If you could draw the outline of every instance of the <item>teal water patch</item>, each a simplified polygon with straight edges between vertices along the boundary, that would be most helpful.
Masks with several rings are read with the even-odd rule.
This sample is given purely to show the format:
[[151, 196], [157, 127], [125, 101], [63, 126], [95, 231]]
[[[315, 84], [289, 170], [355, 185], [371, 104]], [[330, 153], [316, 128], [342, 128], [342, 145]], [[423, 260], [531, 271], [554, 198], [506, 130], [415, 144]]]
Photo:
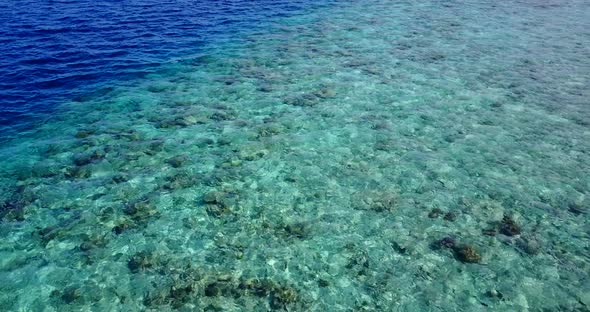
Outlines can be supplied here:
[[0, 275], [0, 305], [6, 310], [79, 311], [89, 309], [111, 311], [175, 310], [220, 311], [490, 311], [586, 310], [590, 305], [589, 223], [590, 111], [588, 81], [590, 77], [589, 27], [590, 7], [582, 1], [555, 2], [396, 2], [372, 0], [347, 3], [278, 21], [273, 27], [215, 47], [206, 55], [188, 57], [138, 81], [89, 97], [83, 102], [65, 103], [56, 116], [27, 136], [4, 145], [1, 150]]

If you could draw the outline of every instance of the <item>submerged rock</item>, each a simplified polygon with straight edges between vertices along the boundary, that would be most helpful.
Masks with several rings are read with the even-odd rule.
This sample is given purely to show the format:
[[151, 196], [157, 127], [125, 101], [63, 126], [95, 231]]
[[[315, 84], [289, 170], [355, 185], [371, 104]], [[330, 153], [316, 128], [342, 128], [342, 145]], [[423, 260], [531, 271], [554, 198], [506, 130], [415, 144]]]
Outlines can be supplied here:
[[111, 178], [113, 182], [117, 184], [121, 183], [126, 182], [130, 179], [129, 175], [125, 173], [120, 173], [116, 174]]
[[285, 97], [283, 100], [283, 103], [294, 106], [305, 107], [312, 107], [318, 104], [319, 103], [319, 99], [316, 95], [308, 93], [303, 93], [303, 94], [292, 96]]
[[202, 198], [202, 201], [206, 204], [205, 208], [208, 214], [215, 217], [220, 217], [226, 214], [230, 214], [233, 210], [231, 208], [235, 205], [238, 198], [238, 194], [231, 192], [226, 192], [214, 191], [205, 194]]
[[193, 285], [188, 284], [190, 285], [184, 285], [179, 287], [177, 286], [172, 286], [169, 292], [169, 299], [171, 300], [171, 304], [174, 309], [177, 309], [183, 306], [188, 301], [194, 290], [194, 289]]
[[141, 251], [132, 256], [128, 261], [127, 265], [129, 269], [132, 273], [136, 273], [153, 267], [156, 265], [156, 261], [155, 256], [151, 253], [145, 251]]
[[0, 221], [24, 221], [24, 205], [21, 201], [15, 200], [8, 200], [6, 201], [0, 201]]
[[459, 244], [454, 237], [447, 236], [432, 243], [430, 247], [434, 250], [442, 250], [446, 249], [452, 251], [455, 258], [460, 261], [466, 263], [477, 263], [481, 262], [481, 256], [477, 250], [473, 246], [465, 244]]
[[260, 85], [256, 90], [262, 92], [269, 93], [267, 92], [272, 92], [273, 90], [272, 86], [267, 84], [262, 84], [264, 85]]
[[176, 126], [178, 125], [176, 119], [170, 118], [157, 118], [153, 117], [149, 119], [152, 122], [156, 128], [165, 129], [171, 128]]
[[393, 151], [397, 148], [399, 147], [399, 145], [395, 140], [391, 138], [386, 137], [384, 138], [378, 138], [375, 143], [374, 148], [375, 150], [388, 152]]
[[62, 237], [66, 235], [68, 230], [58, 225], [55, 226], [49, 226], [39, 230], [37, 233], [39, 236], [42, 245], [45, 246], [51, 241], [54, 239]]
[[186, 113], [179, 116], [153, 116], [149, 118], [149, 121], [153, 123], [155, 127], [163, 129], [173, 128], [178, 127], [187, 127], [192, 126], [198, 124], [203, 124], [207, 120], [205, 116], [200, 116], [189, 113]]
[[215, 144], [215, 140], [211, 138], [205, 137], [204, 138], [200, 138], [195, 141], [195, 145], [201, 148], [207, 147], [212, 145]]
[[231, 210], [229, 206], [221, 205], [216, 205], [218, 204], [214, 205], [207, 205], [206, 208], [207, 213], [211, 216], [218, 217], [231, 213]]
[[139, 222], [147, 220], [148, 218], [158, 214], [156, 206], [151, 202], [149, 198], [140, 198], [140, 199], [126, 203], [122, 211], [128, 216], [135, 222]]
[[431, 244], [431, 248], [434, 250], [438, 250], [446, 248], [451, 249], [456, 247], [457, 243], [455, 239], [452, 237], [448, 236], [436, 241]]
[[53, 177], [59, 174], [61, 168], [58, 166], [53, 165], [39, 162], [32, 166], [31, 171], [32, 178], [33, 177], [42, 178], [46, 178]]
[[497, 233], [497, 229], [495, 228], [488, 228], [483, 230], [482, 229], [482, 234], [486, 235], [487, 236], [495, 236]]
[[299, 296], [296, 290], [292, 288], [288, 287], [280, 287], [275, 289], [271, 294], [271, 299], [270, 304], [273, 309], [281, 309], [288, 305], [293, 303], [298, 300]]
[[213, 297], [218, 296], [222, 294], [221, 288], [220, 288], [218, 283], [214, 282], [209, 284], [205, 287], [204, 292], [205, 296], [209, 297]]
[[[148, 307], [165, 306], [168, 310], [170, 306], [175, 309], [181, 309], [188, 303], [192, 303], [196, 300], [216, 300], [223, 301], [234, 300], [244, 297], [250, 297], [246, 300], [257, 300], [256, 304], [262, 306], [266, 305], [265, 301], [274, 310], [282, 309], [295, 311], [304, 310], [300, 292], [295, 288], [288, 285], [282, 284], [268, 278], [235, 278], [230, 274], [222, 274], [218, 272], [212, 272], [208, 274], [197, 269], [190, 264], [187, 265], [184, 261], [178, 262], [171, 260], [158, 261], [151, 253], [139, 252], [130, 259], [129, 265], [135, 273], [146, 269], [148, 274], [161, 274], [167, 277], [162, 285], [154, 284], [155, 288], [146, 295], [143, 303]], [[194, 305], [190, 308], [184, 307], [193, 310]]]
[[297, 223], [288, 224], [283, 227], [283, 229], [286, 233], [288, 237], [292, 237], [300, 239], [304, 239], [308, 237], [310, 234], [310, 228], [305, 223], [301, 222], [297, 222]]
[[367, 252], [358, 248], [355, 246], [350, 246], [349, 248], [351, 253], [348, 258], [348, 262], [345, 267], [345, 268], [349, 270], [352, 275], [357, 278], [362, 278], [368, 275], [371, 266], [369, 256]]
[[443, 213], [443, 211], [442, 210], [438, 208], [435, 208], [431, 210], [428, 215], [429, 218], [436, 218], [440, 217]]
[[287, 286], [281, 285], [269, 279], [248, 279], [240, 282], [238, 288], [243, 291], [245, 295], [253, 295], [259, 297], [265, 297], [270, 296], [270, 304], [273, 309], [282, 309], [289, 305], [293, 304], [300, 299], [299, 293], [295, 288]]
[[268, 150], [264, 149], [262, 149], [258, 150], [252, 147], [244, 147], [239, 153], [238, 157], [242, 160], [247, 161], [253, 161], [258, 160], [266, 156], [269, 152]]
[[283, 99], [283, 103], [294, 106], [306, 107], [310, 107], [314, 106], [318, 104], [322, 101], [336, 96], [336, 93], [333, 88], [326, 86], [321, 86], [317, 89], [310, 92], [304, 92], [292, 95], [287, 96]]
[[401, 254], [405, 254], [408, 252], [408, 248], [404, 246], [395, 241], [393, 241], [391, 242], [391, 246], [397, 253]]
[[165, 178], [166, 182], [162, 187], [167, 190], [172, 190], [183, 189], [188, 188], [194, 186], [197, 182], [197, 177], [189, 172], [179, 172]]
[[452, 222], [456, 220], [457, 216], [456, 213], [452, 212], [447, 212], [444, 216], [443, 218], [444, 220]]
[[200, 121], [194, 116], [190, 115], [186, 115], [178, 118], [174, 120], [174, 123], [179, 126], [186, 127], [194, 125], [198, 123]]
[[230, 111], [226, 111], [218, 110], [210, 115], [209, 118], [210, 119], [214, 121], [225, 121], [232, 120], [236, 118], [236, 114], [234, 112]]
[[99, 150], [95, 150], [95, 151], [88, 153], [75, 155], [73, 161], [76, 166], [84, 166], [97, 161], [101, 160], [105, 157], [105, 153], [104, 152]]
[[531, 237], [521, 237], [516, 240], [516, 246], [522, 251], [530, 255], [534, 255], [538, 254], [541, 250], [542, 246], [540, 242], [536, 239]]
[[148, 155], [152, 156], [155, 155], [163, 150], [164, 146], [164, 141], [160, 140], [152, 140], [147, 143], [146, 146], [142, 146], [143, 148], [143, 152]]
[[326, 99], [334, 97], [336, 94], [335, 90], [334, 89], [327, 86], [322, 86], [317, 90], [313, 92], [313, 95], [321, 99]]
[[219, 198], [222, 196], [220, 192], [217, 192], [216, 191], [207, 193], [203, 196], [203, 200], [204, 202], [209, 204], [213, 204], [217, 203]]
[[178, 168], [184, 165], [189, 159], [188, 155], [182, 154], [183, 155], [178, 155], [171, 158], [166, 161], [168, 164], [175, 168]]
[[117, 225], [112, 228], [112, 232], [117, 235], [119, 235], [121, 234], [132, 227], [133, 226], [131, 222], [126, 220], [122, 221], [124, 222], [121, 222]]
[[188, 302], [194, 299], [209, 298], [218, 298], [222, 300], [228, 300], [222, 297], [237, 299], [241, 297], [250, 296], [251, 299], [266, 300], [273, 310], [283, 309], [287, 309], [302, 300], [299, 291], [293, 287], [282, 285], [269, 279], [259, 279], [255, 278], [249, 279], [235, 279], [230, 276], [222, 275], [214, 275], [205, 278], [205, 283], [199, 282], [201, 276], [195, 276], [190, 271], [187, 273], [173, 276], [174, 281], [173, 285], [168, 285], [149, 294], [144, 302], [145, 306], [167, 305], [171, 305], [176, 309], [180, 308]]
[[501, 233], [508, 236], [514, 236], [520, 234], [521, 232], [520, 226], [510, 217], [505, 215], [502, 220], [500, 224], [500, 233]]
[[191, 265], [191, 263], [187, 264], [183, 261], [179, 262], [172, 260], [165, 260], [153, 267], [158, 269], [153, 271], [157, 274], [161, 274], [166, 276], [169, 282], [162, 285], [158, 285], [154, 290], [149, 292], [144, 298], [143, 303], [148, 307], [153, 307], [162, 305], [166, 306], [165, 310], [169, 310], [171, 306], [174, 310], [181, 309], [187, 303], [196, 298], [199, 298], [201, 289], [199, 281], [202, 279], [202, 273]]
[[89, 130], [79, 130], [75, 135], [76, 138], [81, 139], [86, 138], [93, 134], [93, 131]]
[[282, 125], [274, 123], [270, 123], [272, 124], [266, 124], [258, 127], [257, 130], [257, 136], [258, 138], [265, 137], [269, 137], [280, 134], [280, 133], [284, 132], [284, 128]]
[[86, 166], [82, 166], [84, 167], [69, 167], [65, 169], [64, 175], [66, 178], [73, 179], [84, 179], [88, 178], [92, 175], [92, 171]]
[[105, 235], [96, 234], [93, 234], [89, 235], [84, 235], [83, 240], [83, 241], [78, 247], [79, 251], [86, 252], [96, 248], [100, 248], [105, 247], [108, 242]]
[[459, 261], [466, 263], [478, 263], [482, 260], [481, 256], [477, 250], [472, 246], [468, 245], [462, 245], [453, 248], [455, 256]]
[[492, 290], [489, 290], [484, 294], [488, 297], [492, 298], [501, 299], [503, 298], [503, 294], [499, 292], [495, 289], [490, 289]]
[[233, 167], [230, 163], [230, 165], [215, 169], [209, 176], [205, 177], [203, 181], [206, 185], [211, 186], [219, 187], [225, 183], [238, 181], [241, 180], [241, 173], [238, 167]]
[[568, 211], [576, 215], [586, 214], [589, 211], [588, 206], [583, 205], [585, 204], [577, 203], [570, 203], [568, 206]]
[[62, 291], [60, 297], [66, 304], [70, 304], [74, 302], [82, 297], [81, 289], [77, 286], [69, 286]]

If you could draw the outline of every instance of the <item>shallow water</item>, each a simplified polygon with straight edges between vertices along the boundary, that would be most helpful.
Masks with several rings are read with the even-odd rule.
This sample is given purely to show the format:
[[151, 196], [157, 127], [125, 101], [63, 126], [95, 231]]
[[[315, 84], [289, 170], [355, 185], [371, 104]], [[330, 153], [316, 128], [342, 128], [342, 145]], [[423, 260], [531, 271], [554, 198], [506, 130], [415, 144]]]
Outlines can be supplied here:
[[163, 65], [143, 77], [123, 83], [114, 81], [108, 90], [63, 103], [44, 124], [4, 145], [0, 151], [1, 231], [0, 304], [5, 310], [40, 311], [141, 311], [145, 310], [250, 311], [583, 311], [590, 309], [590, 225], [588, 219], [590, 197], [590, 4], [584, 1], [427, 2], [344, 1], [296, 15], [273, 19], [272, 27], [236, 34], [235, 40], [218, 42], [203, 53]]

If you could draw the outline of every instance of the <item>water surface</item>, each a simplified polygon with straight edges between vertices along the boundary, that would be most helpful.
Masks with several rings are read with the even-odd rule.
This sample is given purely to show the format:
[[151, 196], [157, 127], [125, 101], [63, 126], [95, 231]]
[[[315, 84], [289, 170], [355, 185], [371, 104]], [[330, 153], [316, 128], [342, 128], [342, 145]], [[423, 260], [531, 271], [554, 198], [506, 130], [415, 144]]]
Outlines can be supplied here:
[[590, 88], [590, 5], [584, 1], [393, 1], [338, 1], [324, 7], [307, 8], [300, 14], [270, 18], [270, 25], [209, 44], [207, 51], [161, 65], [137, 79], [107, 83], [109, 90], [62, 102], [45, 123], [2, 146], [0, 153], [0, 234], [0, 280], [0, 305], [7, 310], [79, 311], [88, 309], [111, 311], [179, 310], [218, 311], [584, 311], [590, 308], [589, 198], [590, 194]]

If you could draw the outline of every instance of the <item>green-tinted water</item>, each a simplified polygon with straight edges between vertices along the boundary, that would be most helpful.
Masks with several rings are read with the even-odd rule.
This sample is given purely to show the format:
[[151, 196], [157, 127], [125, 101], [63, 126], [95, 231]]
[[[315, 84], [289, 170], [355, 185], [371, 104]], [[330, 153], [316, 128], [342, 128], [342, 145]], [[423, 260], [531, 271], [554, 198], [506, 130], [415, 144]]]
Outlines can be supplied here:
[[578, 311], [590, 310], [590, 252], [589, 248], [590, 162], [590, 6], [583, 1], [542, 1], [405, 2], [370, 0], [345, 4], [278, 21], [271, 30], [253, 33], [211, 49], [208, 55], [184, 59], [144, 79], [115, 86], [109, 93], [90, 95], [80, 102], [65, 103], [58, 113], [35, 132], [4, 145], [0, 151], [0, 217], [0, 305], [4, 311], [141, 311], [145, 310], [262, 311]]

